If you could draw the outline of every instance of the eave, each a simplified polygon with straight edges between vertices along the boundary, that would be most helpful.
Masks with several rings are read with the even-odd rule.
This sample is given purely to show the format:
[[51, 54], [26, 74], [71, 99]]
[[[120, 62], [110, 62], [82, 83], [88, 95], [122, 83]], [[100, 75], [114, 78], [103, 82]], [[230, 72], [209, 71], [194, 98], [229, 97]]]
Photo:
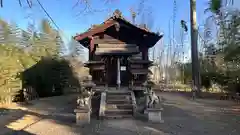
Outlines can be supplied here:
[[145, 43], [143, 44], [146, 44], [148, 48], [150, 48], [154, 46], [163, 36], [164, 35], [159, 35], [153, 32], [151, 32], [145, 29], [137, 27], [137, 26], [122, 18], [116, 18], [112, 17], [110, 18], [101, 24], [81, 34], [75, 36], [74, 39], [75, 40], [81, 43], [84, 47], [88, 47], [88, 46], [90, 42], [91, 37], [95, 35], [96, 34], [103, 32], [107, 29], [119, 22], [121, 22], [121, 24], [124, 24], [124, 27], [128, 27], [130, 29], [134, 29], [135, 31], [139, 31], [136, 33], [143, 33], [140, 35], [145, 35], [144, 39]]

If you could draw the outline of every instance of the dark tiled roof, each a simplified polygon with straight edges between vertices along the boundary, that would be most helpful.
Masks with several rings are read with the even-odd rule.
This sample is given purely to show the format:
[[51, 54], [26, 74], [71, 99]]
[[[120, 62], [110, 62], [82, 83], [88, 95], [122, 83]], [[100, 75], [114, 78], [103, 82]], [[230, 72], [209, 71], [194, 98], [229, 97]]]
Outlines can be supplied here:
[[106, 29], [114, 25], [115, 24], [115, 20], [123, 21], [125, 23], [131, 26], [135, 27], [144, 31], [148, 33], [153, 34], [156, 36], [159, 36], [159, 39], [163, 36], [153, 32], [150, 32], [145, 26], [145, 28], [138, 26], [134, 24], [133, 24], [122, 16], [120, 11], [119, 10], [115, 10], [115, 11], [111, 17], [106, 20], [102, 23], [98, 25], [92, 25], [92, 27], [90, 28], [85, 32], [81, 34], [75, 36], [74, 39], [79, 41], [89, 37], [90, 36], [91, 36], [97, 33], [102, 32]]

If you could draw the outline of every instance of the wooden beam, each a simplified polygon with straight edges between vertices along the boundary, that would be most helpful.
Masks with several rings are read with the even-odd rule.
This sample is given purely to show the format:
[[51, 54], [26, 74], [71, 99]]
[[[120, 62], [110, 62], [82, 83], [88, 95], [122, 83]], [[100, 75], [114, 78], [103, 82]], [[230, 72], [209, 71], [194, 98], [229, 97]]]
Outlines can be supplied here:
[[143, 65], [141, 64], [130, 64], [130, 68], [135, 68], [133, 69], [139, 68], [143, 68]]
[[132, 55], [131, 59], [136, 60], [142, 60], [142, 52], [138, 53], [140, 54]]
[[138, 46], [134, 44], [98, 44], [98, 48], [114, 48], [112, 47], [117, 48], [138, 48]]
[[114, 25], [115, 21], [114, 20], [110, 20], [108, 21], [107, 21], [103, 24], [91, 29], [88, 31], [74, 37], [74, 39], [78, 41], [83, 40], [83, 39], [89, 37], [87, 36], [91, 36], [97, 33], [103, 32], [108, 28]]
[[96, 48], [95, 54], [110, 53], [135, 53], [140, 51], [136, 48]]
[[139, 75], [142, 74], [149, 74], [150, 73], [151, 75], [152, 72], [150, 70], [146, 69], [132, 69], [129, 71], [133, 74]]
[[106, 38], [102, 39], [96, 38], [98, 39], [94, 39], [94, 44], [124, 44], [125, 42], [115, 39], [104, 39]]
[[102, 61], [88, 61], [85, 63], [83, 63], [87, 65], [100, 64], [100, 65], [103, 64], [105, 63]]
[[96, 69], [100, 70], [104, 70], [105, 69], [105, 65], [92, 65], [87, 67], [90, 67], [88, 68], [95, 69], [96, 71]]
[[92, 70], [102, 70], [102, 71], [106, 68], [102, 67], [91, 67]]
[[135, 64], [149, 64], [154, 63], [152, 61], [146, 60], [132, 59], [127, 60], [130, 62], [128, 63]]

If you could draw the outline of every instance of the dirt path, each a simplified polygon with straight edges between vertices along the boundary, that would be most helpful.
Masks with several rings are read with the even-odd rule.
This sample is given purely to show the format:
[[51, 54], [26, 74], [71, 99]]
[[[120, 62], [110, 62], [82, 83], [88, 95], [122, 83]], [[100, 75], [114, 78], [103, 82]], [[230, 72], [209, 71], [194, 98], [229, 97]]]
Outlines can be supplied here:
[[[75, 104], [75, 96], [64, 96], [45, 99], [38, 101], [27, 107], [27, 110], [21, 110], [16, 114], [30, 115], [39, 118], [39, 120], [33, 124], [28, 126], [22, 130], [17, 132], [7, 132], [10, 134], [18, 133], [18, 135], [55, 135], [56, 134], [67, 135], [124, 135], [173, 135], [239, 135], [240, 131], [239, 127], [240, 123], [240, 115], [236, 104], [229, 102], [221, 101], [201, 100], [193, 101], [177, 95], [164, 93], [165, 94], [161, 94], [165, 100], [163, 118], [165, 122], [162, 124], [154, 124], [142, 121], [129, 119], [127, 120], [107, 120], [101, 121], [92, 119], [91, 124], [81, 128], [75, 125], [75, 116], [73, 112]], [[21, 121], [17, 123], [25, 123]]]
[[153, 125], [152, 126], [159, 130], [164, 131], [170, 134], [185, 135], [239, 135], [240, 133], [239, 124], [240, 126], [240, 105], [232, 102], [227, 101], [207, 100], [199, 100], [193, 101], [184, 97], [175, 94], [163, 93], [159, 93], [165, 99], [163, 117], [165, 121], [164, 125], [159, 126]]
[[[39, 100], [33, 101], [28, 105], [17, 105], [15, 104], [7, 106], [1, 106], [0, 109], [0, 124], [1, 130], [0, 128], [1, 133], [0, 134], [16, 134], [17, 131], [24, 129], [44, 119], [48, 118], [57, 119], [56, 114], [60, 112], [67, 112], [73, 110], [71, 107], [75, 106], [73, 105], [68, 105], [70, 104], [74, 104], [75, 102], [75, 95], [69, 95], [67, 96], [61, 96], [57, 97], [45, 98]], [[72, 115], [72, 117], [74, 117], [74, 113], [67, 113]], [[60, 118], [63, 119], [68, 120], [68, 118], [63, 117]]]

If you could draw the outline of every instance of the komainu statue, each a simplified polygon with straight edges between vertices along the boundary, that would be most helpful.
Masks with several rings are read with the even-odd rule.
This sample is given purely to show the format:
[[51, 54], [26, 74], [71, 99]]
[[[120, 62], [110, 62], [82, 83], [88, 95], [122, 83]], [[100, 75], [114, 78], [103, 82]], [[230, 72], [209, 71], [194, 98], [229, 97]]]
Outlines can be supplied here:
[[146, 81], [145, 81], [144, 85], [146, 88], [147, 108], [157, 108], [157, 105], [160, 105], [161, 99], [160, 101], [160, 97], [156, 95], [157, 94], [153, 91], [152, 87], [155, 85], [153, 81], [152, 83], [150, 76], [148, 76]]
[[160, 103], [160, 97], [156, 95], [156, 94], [152, 89], [149, 93], [148, 98], [149, 99], [148, 104], [148, 108], [157, 108], [157, 105], [161, 104]]
[[89, 106], [88, 102], [89, 104], [90, 95], [91, 97], [91, 92], [89, 91], [85, 91], [80, 95], [82, 96], [78, 96], [77, 101], [77, 106], [82, 107], [88, 107]]

